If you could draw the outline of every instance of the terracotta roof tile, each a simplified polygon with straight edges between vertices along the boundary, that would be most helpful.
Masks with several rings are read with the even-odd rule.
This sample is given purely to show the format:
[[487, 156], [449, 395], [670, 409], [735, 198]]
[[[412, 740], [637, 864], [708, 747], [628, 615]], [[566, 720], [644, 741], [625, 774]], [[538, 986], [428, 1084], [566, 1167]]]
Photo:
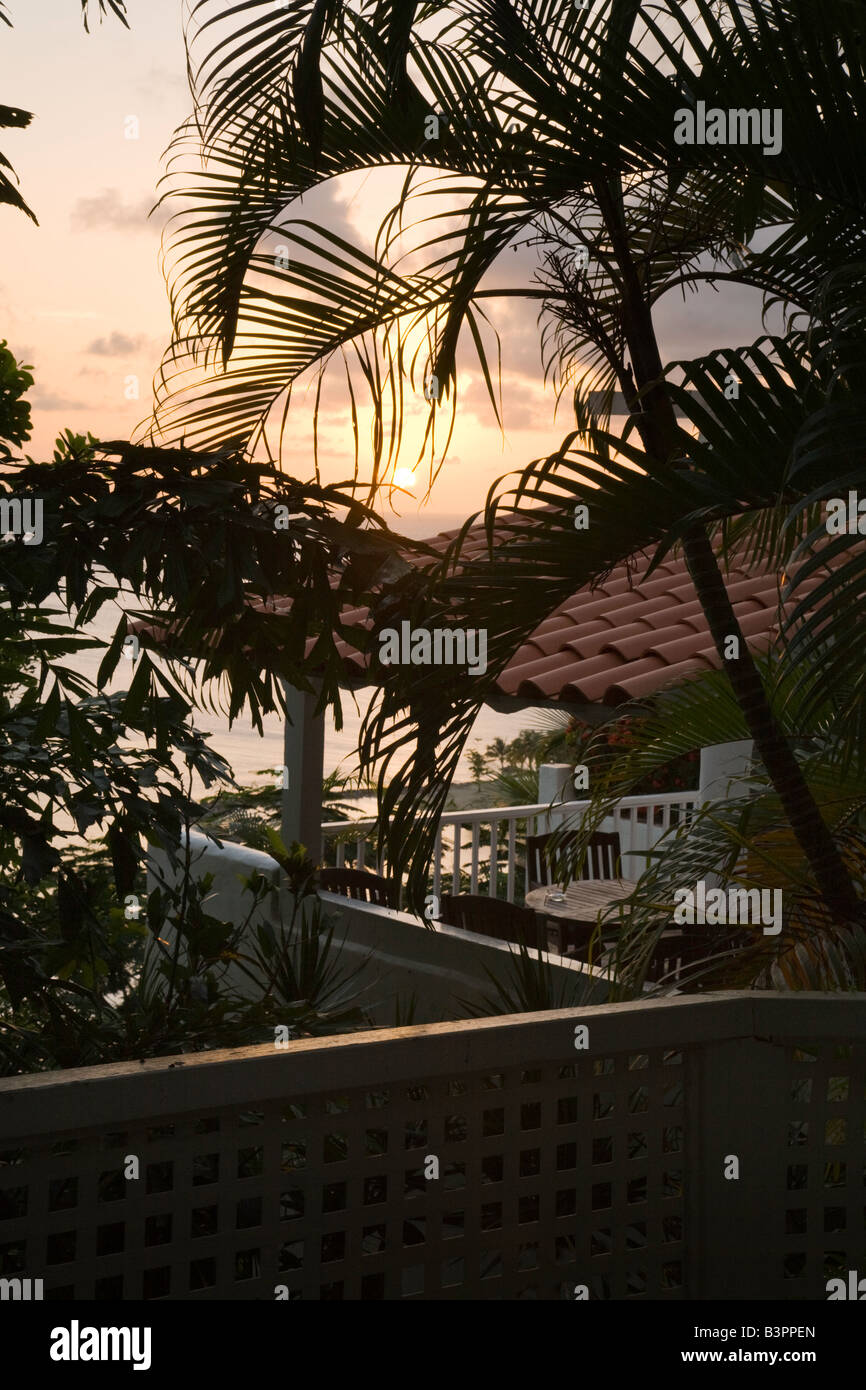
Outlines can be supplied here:
[[685, 641], [688, 650], [693, 651], [695, 646], [696, 628], [689, 623], [674, 623], [663, 629], [652, 629], [637, 636], [626, 636], [622, 633], [617, 633], [609, 642], [608, 650], [613, 651], [625, 662], [639, 659], [642, 655], [662, 650], [668, 645]]
[[621, 704], [628, 700], [645, 698], [666, 686], [674, 684], [709, 668], [709, 664], [699, 659], [692, 659], [669, 666], [663, 666], [636, 671], [636, 664], [611, 684], [606, 692], [604, 704], [612, 705]]
[[688, 635], [680, 636], [670, 640], [658, 641], [649, 649], [650, 653], [661, 658], [667, 666], [672, 667], [696, 655], [696, 635], [693, 630]]
[[[563, 614], [554, 629], [546, 631], [547, 624], [542, 624], [527, 642], [516, 652], [513, 662], [519, 665], [522, 654], [535, 658], [538, 654], [549, 655], [559, 651], [565, 642], [574, 636], [574, 622]], [[600, 619], [581, 626], [581, 634], [590, 640], [597, 634], [601, 635], [610, 634], [613, 625]]]
[[654, 630], [649, 624], [642, 622], [636, 622], [620, 627], [610, 623], [603, 624], [604, 630], [595, 633], [585, 634], [581, 623], [579, 636], [570, 635], [566, 644], [567, 648], [583, 658], [587, 658], [608, 650], [621, 651], [620, 643], [630, 638], [636, 640], [641, 648], [645, 645], [648, 637]]
[[581, 598], [582, 590], [558, 610], [567, 612], [572, 619], [581, 623], [616, 614], [629, 615], [626, 620], [630, 620], [633, 612], [640, 602], [630, 590], [617, 595], [607, 595], [587, 594], [586, 598]]
[[742, 615], [738, 614], [741, 630], [747, 638], [760, 633], [768, 631], [775, 626], [777, 618], [777, 608], [769, 606], [765, 609], [746, 613]]
[[579, 683], [580, 694], [579, 698], [582, 702], [619, 703], [620, 701], [612, 691], [618, 680], [635, 680], [641, 677], [653, 678], [652, 689], [656, 688], [663, 680], [666, 667], [662, 659], [655, 656], [647, 656], [640, 660], [617, 667], [609, 665], [607, 670], [585, 680], [581, 679]]
[[[602, 702], [610, 706], [648, 696], [660, 688], [721, 664], [683, 557], [669, 557], [645, 580], [650, 558], [644, 553], [615, 568], [602, 584], [578, 590], [545, 619], [517, 651], [497, 682], [500, 694], [527, 701], [546, 700], [574, 704]], [[776, 637], [779, 614], [779, 582], [776, 573], [761, 570], [734, 559], [725, 573], [726, 587], [743, 633], [752, 649], [765, 651]], [[346, 683], [357, 686], [367, 683], [366, 659], [343, 640], [337, 645], [344, 661]], [[475, 527], [467, 535], [465, 555], [482, 556], [487, 550], [484, 527]], [[369, 629], [372, 624], [367, 608], [344, 611], [343, 622]], [[269, 603], [254, 602], [254, 607], [283, 614], [291, 608], [291, 599], [279, 596]], [[425, 544], [442, 553], [459, 533], [456, 529], [429, 539]], [[135, 624], [134, 630], [158, 643], [164, 640], [163, 629]], [[818, 575], [798, 592], [798, 598], [821, 580]], [[508, 532], [508, 526], [500, 526], [495, 534], [503, 538]]]

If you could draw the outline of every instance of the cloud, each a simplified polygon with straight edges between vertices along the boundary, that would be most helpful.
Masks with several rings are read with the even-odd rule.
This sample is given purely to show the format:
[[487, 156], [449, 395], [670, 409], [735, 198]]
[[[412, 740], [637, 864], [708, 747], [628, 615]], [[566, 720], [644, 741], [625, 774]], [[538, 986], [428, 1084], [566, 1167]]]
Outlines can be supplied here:
[[[511, 431], [546, 428], [550, 425], [553, 415], [553, 393], [544, 394], [537, 380], [514, 373], [503, 372], [502, 387], [502, 410], [506, 435]], [[481, 424], [496, 430], [497, 426], [486, 384], [480, 374], [473, 376], [470, 382], [461, 389], [458, 382], [458, 413], [472, 416]], [[494, 391], [498, 399], [497, 381], [494, 377]]]
[[[356, 218], [361, 214], [356, 201], [358, 194], [352, 195], [351, 184], [358, 180], [345, 176], [307, 191], [283, 211], [282, 221], [284, 230], [280, 231], [279, 226], [264, 237], [259, 246], [260, 251], [273, 250], [281, 243], [288, 244], [290, 258], [292, 254], [292, 222], [310, 222], [314, 228], [322, 228], [364, 251], [372, 251], [372, 238], [359, 231]], [[166, 213], [177, 212], [183, 205], [173, 197], [166, 206]], [[302, 259], [309, 261], [311, 253], [305, 248]], [[310, 234], [309, 228], [302, 228], [302, 235], [307, 238]], [[319, 244], [330, 251], [330, 244], [324, 241]]]
[[29, 399], [34, 409], [45, 411], [67, 411], [89, 409], [93, 409], [91, 404], [82, 400], [65, 396], [35, 387], [29, 394]]
[[144, 78], [135, 83], [135, 90], [138, 97], [152, 98], [155, 92], [159, 92], [163, 97], [168, 91], [173, 95], [189, 99], [189, 81], [182, 68], [170, 68], [161, 64], [153, 64]]
[[[528, 376], [535, 384], [540, 381], [542, 373], [541, 328], [538, 321], [538, 301], [509, 299], [490, 302], [485, 308], [500, 335], [503, 366], [504, 371], [516, 372]], [[489, 355], [492, 368], [495, 368], [495, 348], [491, 346]], [[508, 257], [504, 256], [499, 259], [507, 264]], [[525, 287], [529, 280], [525, 279], [521, 287]], [[501, 286], [504, 280], [497, 280], [497, 284]]]
[[79, 319], [95, 319], [100, 316], [94, 311], [82, 311], [74, 310], [70, 311], [62, 310], [44, 310], [38, 309], [34, 311], [36, 317], [64, 319], [74, 320]]
[[70, 219], [73, 227], [79, 230], [90, 230], [101, 227], [128, 230], [134, 229], [142, 231], [158, 230], [160, 224], [156, 221], [148, 221], [148, 215], [155, 201], [149, 196], [134, 203], [125, 203], [117, 188], [108, 188], [96, 197], [78, 199], [72, 207]]
[[662, 347], [663, 360], [695, 357], [723, 346], [739, 346], [754, 341], [764, 333], [781, 331], [781, 311], [777, 306], [768, 315], [766, 329], [762, 321], [763, 293], [749, 286], [721, 283], [717, 291], [703, 284], [697, 291], [671, 292], [658, 302], [654, 315], [657, 334]]
[[94, 340], [86, 347], [85, 351], [90, 354], [108, 357], [118, 357], [131, 355], [141, 347], [145, 340], [143, 335], [132, 338], [119, 331], [113, 331], [109, 337], [101, 337]]

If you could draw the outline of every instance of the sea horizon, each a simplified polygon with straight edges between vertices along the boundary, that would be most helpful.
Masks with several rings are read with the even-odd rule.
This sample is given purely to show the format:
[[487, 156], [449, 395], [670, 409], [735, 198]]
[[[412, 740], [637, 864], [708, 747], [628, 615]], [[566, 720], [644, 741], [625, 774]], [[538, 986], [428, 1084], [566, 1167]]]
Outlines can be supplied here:
[[[211, 747], [229, 762], [235, 781], [242, 786], [261, 785], [262, 775], [276, 774], [284, 759], [284, 722], [278, 712], [263, 716], [261, 735], [253, 726], [248, 714], [239, 716], [230, 729], [227, 717], [202, 707], [193, 710], [192, 723], [202, 733], [208, 735]], [[326, 713], [323, 771], [326, 776], [334, 772], [353, 779], [359, 775], [358, 742], [362, 724], [375, 691], [373, 687], [341, 691], [343, 726], [338, 732], [332, 707]], [[525, 728], [534, 728], [541, 709], [532, 707], [505, 714], [484, 704], [472, 728], [454, 778], [460, 781], [473, 781], [468, 758], [469, 751], [483, 751], [499, 737], [509, 742]], [[450, 514], [419, 514], [407, 518], [389, 517], [387, 522], [396, 530], [420, 539], [461, 525], [464, 518]], [[84, 630], [88, 634], [109, 641], [121, 616], [140, 605], [130, 596], [125, 603], [109, 602]], [[94, 681], [105, 651], [99, 649], [77, 653], [64, 663]], [[127, 687], [131, 678], [131, 666], [123, 659], [105, 690], [114, 693]], [[219, 787], [207, 787], [195, 776], [192, 789], [195, 796], [215, 794]], [[366, 798], [357, 801], [360, 816], [371, 813]], [[375, 778], [375, 768], [362, 770]], [[371, 808], [376, 802], [371, 792]]]

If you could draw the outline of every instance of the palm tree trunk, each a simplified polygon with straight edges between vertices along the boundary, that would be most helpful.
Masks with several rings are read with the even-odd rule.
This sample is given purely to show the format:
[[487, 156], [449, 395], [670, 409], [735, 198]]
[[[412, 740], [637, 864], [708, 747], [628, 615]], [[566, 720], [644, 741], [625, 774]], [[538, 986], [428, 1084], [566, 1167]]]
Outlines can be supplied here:
[[[840, 922], [859, 921], [863, 911], [847, 867], [803, 775], [792, 748], [776, 722], [761, 679], [738, 622], [706, 527], [697, 524], [682, 538], [685, 559], [720, 659], [755, 745], [827, 907]], [[621, 190], [598, 184], [595, 191], [622, 279], [623, 328], [630, 355], [636, 390], [628, 404], [638, 412], [637, 424], [647, 453], [661, 460], [671, 459], [677, 447], [677, 424], [672, 404], [663, 383], [663, 369], [651, 313], [632, 259], [623, 210]], [[726, 656], [730, 637], [736, 637], [737, 657]], [[654, 383], [638, 403], [636, 393]]]
[[[849, 874], [828, 827], [812, 795], [790, 745], [775, 721], [759, 674], [736, 619], [716, 557], [705, 528], [698, 526], [683, 540], [687, 564], [712, 635], [737, 700], [762, 761], [780, 799], [795, 836], [811, 868], [821, 895], [834, 915], [845, 921], [856, 921], [862, 908]], [[732, 634], [738, 636], [738, 656], [725, 658], [726, 639]]]

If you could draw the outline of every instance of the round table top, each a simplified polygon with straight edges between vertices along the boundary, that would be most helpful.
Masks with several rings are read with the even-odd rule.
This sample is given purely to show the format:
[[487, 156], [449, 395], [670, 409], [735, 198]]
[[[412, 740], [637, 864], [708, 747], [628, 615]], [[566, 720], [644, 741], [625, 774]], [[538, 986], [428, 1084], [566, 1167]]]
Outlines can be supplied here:
[[[637, 885], [634, 881], [621, 878], [604, 880], [581, 880], [570, 883], [564, 890], [553, 885], [535, 889], [526, 894], [525, 905], [535, 911], [550, 917], [582, 921], [595, 921], [599, 913], [612, 904], [629, 896]], [[550, 894], [564, 894], [564, 901], [549, 901]]]

